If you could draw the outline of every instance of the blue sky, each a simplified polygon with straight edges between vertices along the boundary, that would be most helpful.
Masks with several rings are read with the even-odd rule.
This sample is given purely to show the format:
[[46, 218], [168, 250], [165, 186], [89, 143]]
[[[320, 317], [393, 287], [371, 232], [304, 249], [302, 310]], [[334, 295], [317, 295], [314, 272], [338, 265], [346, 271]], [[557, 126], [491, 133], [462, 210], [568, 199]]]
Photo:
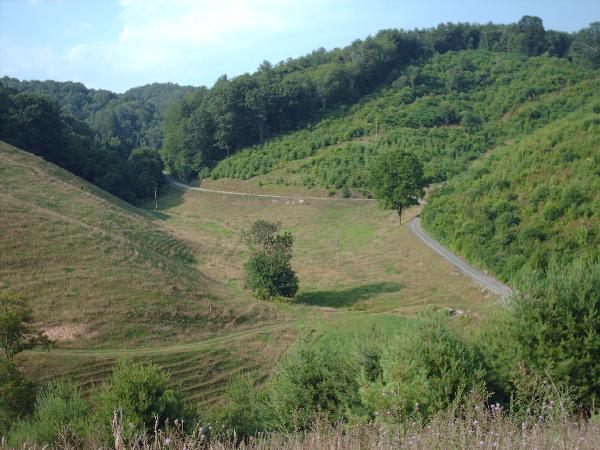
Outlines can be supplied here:
[[122, 92], [132, 87], [156, 81], [209, 86], [223, 73], [231, 76], [254, 71], [264, 59], [275, 63], [287, 58], [302, 55], [322, 46], [328, 49], [347, 45], [357, 38], [363, 38], [384, 28], [423, 28], [450, 21], [511, 23], [527, 14], [542, 17], [546, 28], [574, 31], [600, 20], [600, 0], [367, 0], [47, 0], [0, 0], [0, 74], [25, 79], [47, 79], [79, 81], [93, 88], [102, 88]]

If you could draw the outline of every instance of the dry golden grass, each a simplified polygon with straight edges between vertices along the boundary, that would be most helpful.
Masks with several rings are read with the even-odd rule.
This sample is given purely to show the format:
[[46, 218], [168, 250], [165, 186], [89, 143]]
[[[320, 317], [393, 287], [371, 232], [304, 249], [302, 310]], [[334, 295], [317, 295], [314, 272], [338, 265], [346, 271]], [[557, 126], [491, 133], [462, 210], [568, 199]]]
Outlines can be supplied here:
[[[173, 234], [193, 244], [199, 256], [197, 266], [201, 272], [240, 290], [243, 285], [242, 267], [245, 257], [245, 249], [239, 237], [242, 229], [247, 228], [257, 219], [281, 222], [283, 229], [292, 232], [295, 239], [293, 266], [301, 280], [298, 302], [318, 306], [381, 312], [411, 313], [425, 305], [434, 304], [467, 310], [479, 315], [496, 302], [496, 298], [465, 277], [419, 241], [405, 226], [399, 227], [397, 214], [380, 209], [375, 202], [344, 200], [307, 200], [300, 204], [297, 200], [244, 197], [194, 191], [182, 192], [178, 190], [165, 197], [159, 202], [160, 216]], [[405, 213], [403, 223], [418, 213], [417, 208]]]
[[[483, 402], [467, 403], [459, 407], [440, 412], [431, 419], [423, 422], [413, 422], [409, 419], [399, 425], [383, 425], [379, 423], [364, 423], [333, 426], [318, 420], [310, 430], [291, 433], [269, 433], [243, 441], [230, 434], [222, 437], [216, 436], [215, 430], [207, 424], [198, 424], [193, 432], [184, 433], [178, 423], [151, 435], [142, 435], [127, 443], [123, 437], [123, 425], [116, 413], [112, 425], [115, 450], [155, 450], [172, 448], [194, 450], [323, 450], [385, 450], [400, 449], [437, 450], [464, 449], [507, 450], [517, 449], [526, 450], [558, 449], [589, 450], [600, 448], [600, 428], [597, 422], [576, 419], [565, 414], [560, 407], [555, 407], [543, 417], [526, 417], [519, 420], [512, 418], [499, 408], [493, 406], [489, 407]], [[72, 442], [58, 442], [58, 448], [72, 448]], [[91, 447], [99, 447], [93, 440], [81, 444]]]
[[254, 303], [248, 295], [241, 295], [199, 272], [189, 265], [195, 256], [188, 244], [170, 236], [143, 211], [126, 204], [83, 181], [40, 159], [2, 143], [0, 147], [0, 228], [2, 232], [0, 243], [0, 289], [11, 289], [29, 300], [41, 325], [50, 331], [62, 328], [78, 329], [77, 341], [65, 341], [65, 345], [81, 347], [102, 345], [119, 346], [197, 339], [228, 327], [234, 330], [239, 324], [239, 316], [247, 316], [247, 323], [268, 322], [280, 314], [271, 305]]
[[[464, 310], [475, 319], [495, 305], [496, 297], [480, 289], [417, 240], [406, 227], [399, 227], [396, 214], [379, 209], [375, 202], [343, 200], [275, 200], [175, 190], [159, 200], [159, 212], [133, 207], [56, 167], [5, 144], [0, 144], [0, 225], [5, 232], [0, 243], [0, 288], [13, 290], [29, 299], [42, 326], [60, 338], [59, 348], [50, 353], [29, 352], [20, 358], [20, 364], [41, 383], [60, 376], [73, 378], [86, 389], [107, 378], [115, 361], [123, 355], [137, 361], [152, 360], [173, 375], [173, 385], [181, 384], [194, 400], [208, 404], [218, 402], [224, 385], [237, 373], [246, 372], [258, 383], [271, 373], [283, 353], [305, 327], [321, 333], [338, 332], [354, 333], [358, 328], [379, 324], [393, 330], [402, 324], [399, 315], [409, 315], [430, 303]], [[242, 267], [246, 254], [239, 233], [258, 219], [278, 221], [295, 236], [294, 268], [298, 271], [301, 288], [296, 305], [272, 304], [254, 301], [243, 287]], [[405, 222], [418, 211], [412, 210], [406, 213]]]

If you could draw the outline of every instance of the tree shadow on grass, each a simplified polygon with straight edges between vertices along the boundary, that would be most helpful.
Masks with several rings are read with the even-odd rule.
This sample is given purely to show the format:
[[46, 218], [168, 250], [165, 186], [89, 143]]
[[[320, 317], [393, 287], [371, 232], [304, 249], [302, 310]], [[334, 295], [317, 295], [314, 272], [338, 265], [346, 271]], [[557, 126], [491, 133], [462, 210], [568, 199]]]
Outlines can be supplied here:
[[379, 294], [392, 293], [398, 292], [404, 287], [402, 284], [391, 282], [378, 282], [338, 291], [312, 291], [300, 293], [296, 298], [296, 302], [311, 305], [329, 307], [338, 307], [336, 308], [351, 306], [357, 303], [368, 299]]

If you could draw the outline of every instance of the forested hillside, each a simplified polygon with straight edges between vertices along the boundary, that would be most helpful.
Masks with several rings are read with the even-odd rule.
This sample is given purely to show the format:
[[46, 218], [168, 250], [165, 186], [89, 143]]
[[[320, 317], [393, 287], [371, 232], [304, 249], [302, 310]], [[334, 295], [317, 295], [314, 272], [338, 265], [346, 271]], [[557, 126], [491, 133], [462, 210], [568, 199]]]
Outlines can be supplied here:
[[[595, 80], [584, 86], [588, 93], [594, 93], [594, 102], [582, 104], [582, 110], [550, 123], [516, 143], [499, 147], [474, 164], [467, 172], [449, 181], [447, 185], [432, 195], [422, 215], [424, 224], [441, 240], [457, 251], [507, 280], [525, 266], [535, 269], [545, 269], [554, 258], [564, 265], [577, 257], [597, 255], [600, 244], [600, 130], [600, 84]], [[554, 111], [561, 99], [554, 99], [529, 108], [528, 115], [541, 111]]]
[[[330, 190], [357, 191], [368, 194], [367, 172], [371, 161], [380, 152], [390, 149], [405, 150], [416, 154], [424, 164], [425, 174], [430, 183], [442, 181], [465, 170], [469, 162], [504, 139], [529, 132], [543, 121], [520, 115], [517, 120], [506, 121], [511, 112], [547, 93], [559, 92], [584, 78], [594, 76], [594, 72], [574, 65], [566, 60], [547, 56], [531, 58], [521, 55], [478, 50], [455, 52], [435, 56], [431, 62], [418, 67], [411, 66], [387, 88], [336, 117], [323, 120], [313, 127], [273, 139], [262, 145], [241, 152], [220, 162], [212, 171], [213, 178], [225, 177], [246, 179], [261, 175], [264, 183], [284, 183], [307, 187], [319, 186]], [[579, 107], [578, 98], [566, 95], [564, 108], [554, 114], [563, 114]], [[270, 172], [284, 168], [274, 176], [269, 176]], [[300, 160], [291, 167], [285, 167], [293, 160]]]
[[[441, 86], [431, 86], [420, 74], [421, 66], [431, 60], [433, 56], [453, 51], [480, 49], [485, 51], [515, 53], [529, 57], [543, 55], [560, 58], [567, 57], [579, 62], [578, 66], [599, 64], [596, 53], [589, 54], [589, 41], [597, 41], [596, 24], [574, 35], [545, 29], [540, 18], [525, 16], [517, 24], [505, 25], [442, 24], [432, 29], [408, 31], [400, 30], [384, 30], [362, 41], [358, 40], [347, 47], [328, 51], [321, 49], [301, 58], [284, 61], [274, 66], [267, 62], [263, 63], [257, 72], [230, 79], [224, 76], [210, 89], [201, 88], [171, 109], [167, 115], [162, 153], [167, 168], [179, 177], [189, 179], [201, 173], [204, 177], [217, 163], [243, 148], [263, 143], [267, 139], [316, 123], [319, 119], [343, 115], [346, 108], [396, 81], [396, 87], [424, 85], [425, 89], [419, 96], [436, 93], [444, 86], [460, 91], [481, 80], [469, 78], [469, 64], [452, 68]], [[435, 109], [409, 123], [414, 126], [453, 125], [464, 119], [444, 105], [434, 104]], [[416, 94], [406, 91], [403, 103], [413, 103]], [[345, 130], [351, 135], [361, 135], [361, 130]], [[294, 153], [294, 149], [285, 149], [281, 153]], [[465, 123], [476, 124], [466, 116]], [[250, 164], [256, 166], [260, 169], [259, 161]], [[265, 145], [278, 145], [270, 142]]]
[[155, 83], [130, 89], [121, 95], [105, 90], [88, 89], [81, 83], [74, 82], [40, 81], [22, 81], [12, 78], [4, 77], [0, 79], [0, 84], [21, 93], [42, 95], [56, 103], [64, 114], [85, 122], [91, 129], [100, 143], [127, 156], [133, 148], [140, 146], [159, 148], [162, 144], [162, 129], [164, 114], [168, 106], [174, 101], [181, 99], [194, 89], [189, 86], [181, 86], [171, 83]]
[[87, 89], [82, 83], [46, 81], [21, 81], [5, 77], [0, 80], [0, 139], [45, 158], [126, 200], [133, 201], [150, 196], [163, 183], [162, 165], [156, 149], [161, 146], [163, 114], [168, 104], [189, 92], [191, 88], [170, 84], [154, 84], [132, 89], [120, 95], [108, 91]]

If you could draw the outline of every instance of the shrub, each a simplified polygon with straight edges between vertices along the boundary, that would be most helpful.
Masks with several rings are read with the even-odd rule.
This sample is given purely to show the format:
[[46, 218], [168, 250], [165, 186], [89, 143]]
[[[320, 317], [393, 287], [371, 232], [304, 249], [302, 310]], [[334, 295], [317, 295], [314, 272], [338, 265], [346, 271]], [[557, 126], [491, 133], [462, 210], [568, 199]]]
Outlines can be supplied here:
[[479, 351], [450, 329], [447, 313], [439, 311], [430, 311], [421, 315], [412, 327], [408, 327], [385, 347], [381, 358], [382, 374], [381, 379], [362, 387], [362, 399], [373, 414], [397, 419], [409, 416], [419, 416], [426, 417], [448, 406], [465, 392], [482, 387], [485, 375], [482, 357]]
[[360, 371], [358, 359], [341, 338], [336, 336], [315, 338], [305, 338], [296, 350], [282, 362], [273, 381], [268, 387], [270, 413], [274, 426], [290, 430], [297, 428], [306, 429], [317, 415], [332, 423], [348, 420], [360, 407], [358, 376]]
[[250, 230], [243, 233], [243, 238], [250, 250], [250, 257], [244, 266], [246, 286], [251, 289], [256, 297], [262, 300], [271, 300], [278, 296], [289, 298], [294, 297], [298, 289], [298, 279], [290, 264], [292, 256], [293, 237], [290, 233], [276, 234], [280, 227], [280, 224], [259, 220], [254, 223]]
[[35, 404], [35, 410], [33, 415], [30, 419], [17, 423], [10, 439], [15, 446], [26, 442], [30, 444], [34, 443], [41, 445], [69, 444], [73, 446], [82, 446], [83, 439], [89, 432], [89, 415], [91, 411], [91, 407], [82, 397], [80, 392], [73, 384], [64, 381], [52, 383], [38, 395]]
[[560, 383], [573, 387], [574, 400], [589, 411], [600, 397], [600, 309], [600, 263], [586, 259], [579, 259], [566, 266], [561, 266], [556, 262], [551, 262], [547, 271], [535, 270], [520, 276], [518, 293], [512, 301], [514, 312], [513, 333], [519, 345], [524, 363], [530, 371], [545, 374], [555, 383]]
[[8, 360], [0, 359], [0, 436], [8, 430], [12, 422], [30, 413], [33, 407], [35, 396], [34, 386], [32, 382], [25, 377], [16, 367], [12, 361]]
[[156, 423], [159, 427], [164, 426], [166, 420], [184, 419], [188, 420], [192, 418], [193, 414], [184, 401], [183, 394], [168, 387], [169, 377], [153, 364], [144, 365], [140, 364], [134, 364], [124, 359], [118, 363], [114, 369], [111, 379], [95, 392], [93, 400], [94, 406], [93, 423], [99, 429], [104, 430], [106, 438], [110, 436], [110, 424], [116, 411], [125, 424], [131, 424], [124, 438], [130, 439], [137, 434], [154, 428]]

